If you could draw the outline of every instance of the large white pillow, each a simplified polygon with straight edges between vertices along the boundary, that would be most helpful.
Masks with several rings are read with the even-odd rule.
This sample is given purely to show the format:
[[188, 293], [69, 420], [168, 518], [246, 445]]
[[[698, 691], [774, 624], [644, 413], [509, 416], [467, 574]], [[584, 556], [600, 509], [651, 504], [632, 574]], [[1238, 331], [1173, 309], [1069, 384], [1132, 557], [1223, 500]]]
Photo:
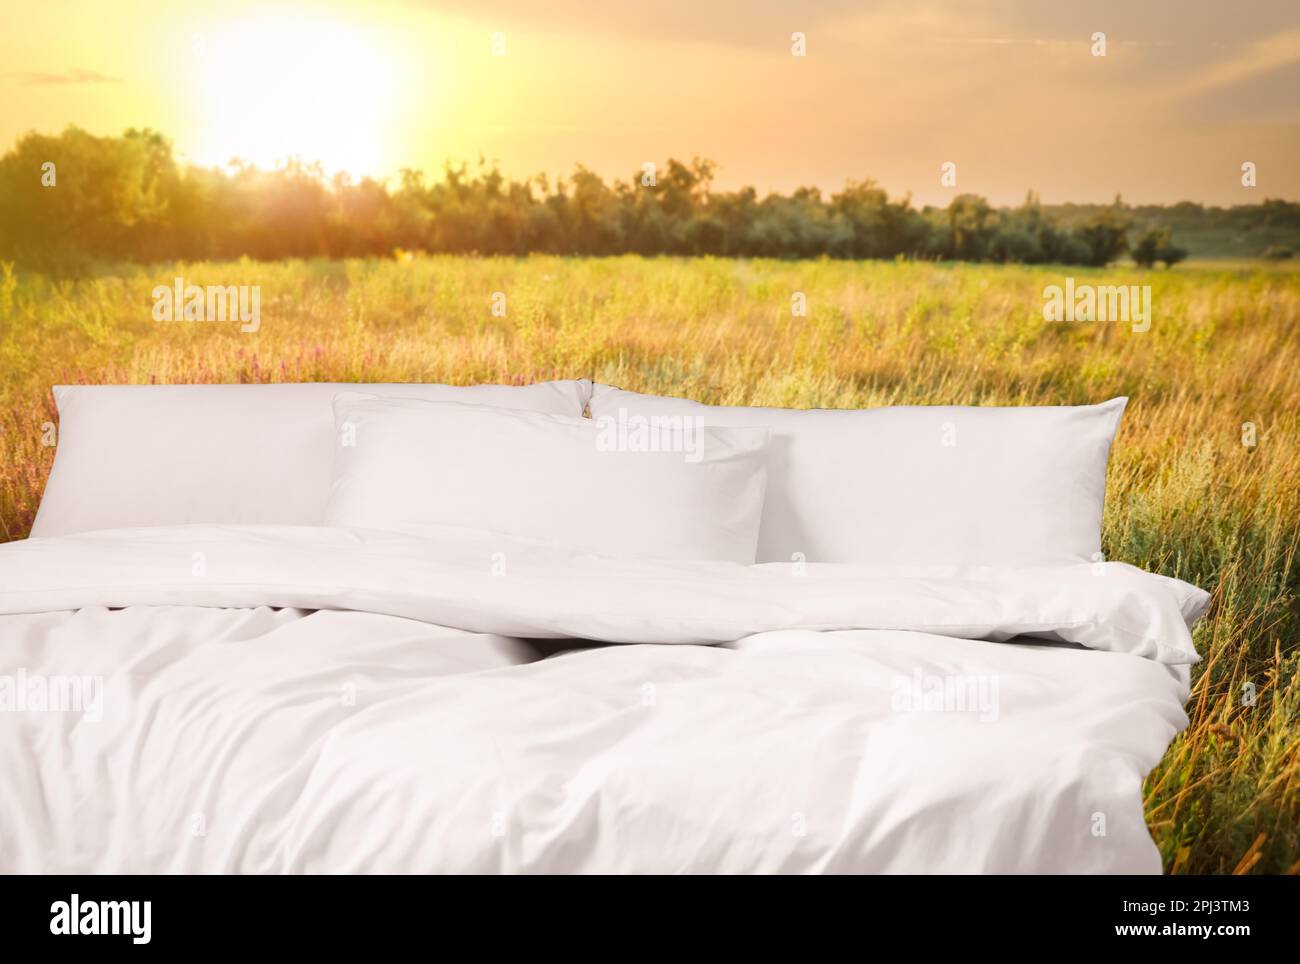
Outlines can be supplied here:
[[462, 404], [343, 393], [335, 401], [339, 450], [327, 517], [328, 525], [419, 533], [425, 528], [456, 526], [618, 557], [683, 560], [710, 559], [754, 563], [765, 481], [767, 429], [702, 428], [689, 423], [678, 434], [656, 433], [662, 444], [650, 446], [647, 434], [620, 433], [590, 419]]
[[524, 386], [483, 385], [460, 387], [432, 384], [379, 384], [353, 385], [326, 383], [222, 385], [56, 386], [53, 391], [60, 416], [57, 453], [31, 535], [52, 536], [106, 528], [200, 523], [321, 525], [328, 496], [334, 455], [332, 398], [348, 387], [398, 396], [464, 401], [570, 415], [581, 414], [589, 397], [590, 381], [550, 382]]
[[1033, 565], [1100, 559], [1100, 534], [1109, 449], [1127, 400], [1121, 397], [1098, 405], [1074, 407], [895, 407], [860, 410], [800, 410], [707, 406], [685, 399], [642, 395], [596, 384], [589, 407], [593, 418], [697, 415], [708, 425], [769, 427], [774, 435], [769, 450], [767, 492], [758, 551], [758, 562], [795, 561], [927, 565]]

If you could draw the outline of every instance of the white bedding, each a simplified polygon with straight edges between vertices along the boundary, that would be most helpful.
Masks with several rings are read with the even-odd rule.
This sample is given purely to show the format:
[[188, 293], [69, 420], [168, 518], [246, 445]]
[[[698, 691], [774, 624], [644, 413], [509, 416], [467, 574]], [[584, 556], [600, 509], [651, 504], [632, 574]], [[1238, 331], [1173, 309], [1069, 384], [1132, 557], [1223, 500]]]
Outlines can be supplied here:
[[[1196, 658], [1187, 627], [1206, 602], [1200, 590], [1113, 563], [1041, 570], [873, 571], [865, 567], [619, 562], [450, 529], [431, 540], [369, 532], [291, 527], [179, 527], [108, 532], [0, 545], [0, 707], [0, 819], [0, 872], [1159, 872], [1161, 862], [1142, 818], [1141, 781], [1185, 722], [1186, 666]], [[73, 679], [102, 680], [99, 704], [61, 712], [14, 707], [16, 684], [55, 686]], [[926, 703], [947, 683], [948, 699]]]

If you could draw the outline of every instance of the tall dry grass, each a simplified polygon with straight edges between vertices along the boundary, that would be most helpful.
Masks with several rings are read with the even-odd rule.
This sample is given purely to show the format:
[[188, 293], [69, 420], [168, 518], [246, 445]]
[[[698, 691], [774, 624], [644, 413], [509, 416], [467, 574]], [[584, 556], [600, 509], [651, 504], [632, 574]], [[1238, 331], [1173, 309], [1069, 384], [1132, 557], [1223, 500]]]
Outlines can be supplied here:
[[[849, 407], [895, 404], [1048, 404], [1093, 402], [1124, 393], [1132, 398], [1112, 459], [1104, 539], [1107, 555], [1212, 589], [1213, 606], [1195, 634], [1202, 653], [1189, 706], [1192, 723], [1146, 782], [1147, 817], [1170, 869], [1179, 872], [1295, 872], [1300, 869], [1300, 623], [1297, 610], [1297, 546], [1300, 530], [1300, 273], [1186, 265], [1170, 272], [886, 263], [607, 259], [446, 259], [388, 261], [187, 264], [125, 269], [75, 283], [0, 274], [0, 536], [20, 539], [30, 526], [53, 451], [42, 444], [42, 425], [55, 419], [48, 388], [57, 382], [374, 381], [518, 382], [583, 375], [634, 390], [681, 394], [716, 403]], [[1046, 324], [1041, 317], [1044, 285], [1061, 282], [1067, 272], [1082, 282], [1152, 284], [1154, 321], [1144, 334], [1115, 323]], [[262, 294], [261, 331], [242, 335], [234, 323], [158, 323], [150, 318], [151, 289], [178, 276], [197, 284], [258, 284]], [[506, 317], [490, 314], [493, 292], [506, 294]], [[791, 315], [793, 293], [807, 296], [807, 317]], [[1256, 426], [1256, 446], [1241, 443], [1246, 422]]]

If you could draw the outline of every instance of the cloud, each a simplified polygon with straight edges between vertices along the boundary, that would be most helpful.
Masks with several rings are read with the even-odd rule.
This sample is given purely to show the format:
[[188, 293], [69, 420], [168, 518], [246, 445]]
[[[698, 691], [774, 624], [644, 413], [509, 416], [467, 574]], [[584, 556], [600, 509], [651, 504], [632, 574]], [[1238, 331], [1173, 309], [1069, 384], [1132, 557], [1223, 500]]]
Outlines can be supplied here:
[[1262, 39], [1244, 49], [1234, 51], [1231, 55], [1178, 85], [1173, 93], [1179, 97], [1190, 97], [1225, 88], [1236, 87], [1263, 75], [1300, 63], [1300, 29]]
[[34, 72], [16, 72], [6, 75], [17, 79], [21, 84], [38, 86], [57, 85], [112, 84], [123, 82], [121, 78], [110, 76], [91, 70], [80, 68], [74, 68], [62, 73]]
[[[587, 0], [550, 0], [544, 5], [532, 0], [439, 0], [435, 11], [483, 24], [488, 30], [509, 33], [513, 30], [593, 36], [613, 36], [631, 39], [688, 42], [745, 47], [778, 45], [784, 50], [793, 31], [827, 31], [868, 11], [895, 8], [904, 11], [912, 0], [824, 0], [804, 6], [783, 0], [659, 0], [651, 4], [642, 0], [606, 0], [597, 4]], [[425, 9], [435, 6], [425, 0], [406, 0]]]

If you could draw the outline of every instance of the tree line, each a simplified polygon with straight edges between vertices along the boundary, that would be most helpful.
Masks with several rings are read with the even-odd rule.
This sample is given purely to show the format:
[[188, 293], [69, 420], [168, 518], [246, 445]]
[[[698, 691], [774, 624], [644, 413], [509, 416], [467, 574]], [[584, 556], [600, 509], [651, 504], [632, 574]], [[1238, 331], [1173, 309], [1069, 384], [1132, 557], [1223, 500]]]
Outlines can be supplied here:
[[60, 135], [25, 134], [0, 161], [0, 258], [42, 271], [74, 271], [97, 262], [388, 256], [399, 250], [445, 253], [605, 255], [620, 254], [862, 259], [890, 258], [1105, 265], [1131, 250], [1138, 263], [1175, 262], [1185, 254], [1162, 227], [1132, 236], [1133, 216], [1121, 200], [1064, 222], [1030, 193], [1020, 207], [998, 209], [973, 193], [957, 195], [946, 208], [913, 206], [909, 197], [893, 200], [871, 180], [853, 181], [829, 197], [814, 187], [760, 197], [756, 189], [716, 190], [711, 160], [669, 161], [659, 169], [609, 183], [583, 166], [566, 178], [507, 179], [495, 165], [448, 165], [437, 179], [405, 169], [396, 184], [325, 176], [319, 165], [291, 161], [269, 171], [236, 162], [224, 169], [179, 164], [167, 139], [154, 131], [133, 129], [118, 137], [98, 137], [71, 126]]

